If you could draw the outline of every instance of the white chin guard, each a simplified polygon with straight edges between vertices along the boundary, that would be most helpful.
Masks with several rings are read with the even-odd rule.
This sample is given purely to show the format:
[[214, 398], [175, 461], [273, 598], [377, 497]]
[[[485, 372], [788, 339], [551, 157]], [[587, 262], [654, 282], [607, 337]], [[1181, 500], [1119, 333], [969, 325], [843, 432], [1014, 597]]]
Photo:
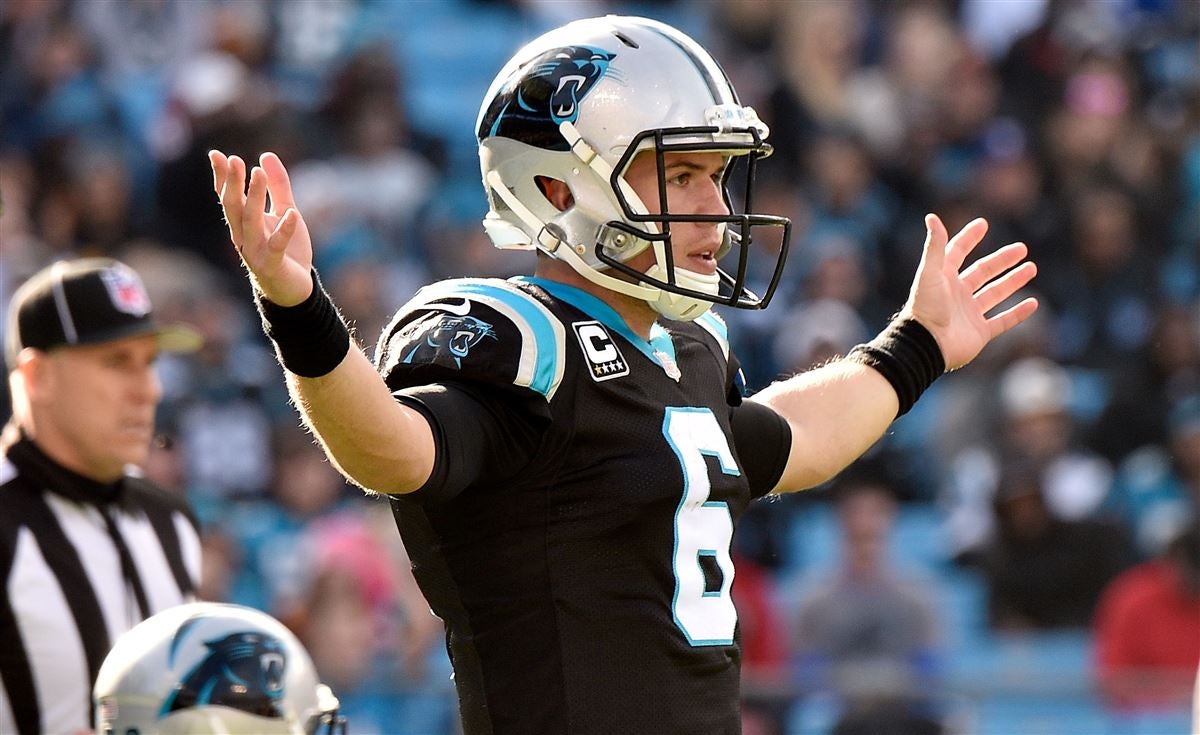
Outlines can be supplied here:
[[[713, 304], [709, 301], [693, 297], [672, 293], [664, 289], [659, 289], [657, 299], [648, 302], [655, 311], [669, 320], [682, 321], [692, 321], [706, 312]], [[719, 274], [706, 275], [680, 268], [675, 268], [675, 283], [681, 287], [713, 295], [718, 294], [720, 283]], [[658, 262], [645, 272], [648, 277], [664, 281], [670, 280], [667, 270]]]

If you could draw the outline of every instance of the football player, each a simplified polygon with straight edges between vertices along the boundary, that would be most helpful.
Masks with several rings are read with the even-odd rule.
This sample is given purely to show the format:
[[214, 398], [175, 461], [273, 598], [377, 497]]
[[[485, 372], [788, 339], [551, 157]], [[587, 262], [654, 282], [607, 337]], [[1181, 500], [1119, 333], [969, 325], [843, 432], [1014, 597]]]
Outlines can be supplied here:
[[[398, 310], [379, 341], [373, 366], [356, 346], [312, 268], [312, 244], [279, 158], [267, 152], [250, 172], [240, 158], [210, 153], [215, 186], [297, 406], [337, 467], [360, 486], [395, 497], [395, 515], [422, 590], [445, 626], [466, 733], [738, 733], [739, 655], [730, 543], [736, 521], [753, 497], [816, 486], [864, 453], [939, 374], [966, 364], [992, 339], [1028, 318], [1038, 306], [1032, 298], [988, 316], [1035, 275], [1023, 244], [1008, 245], [962, 269], [988, 227], [978, 219], [950, 239], [938, 216], [928, 215], [924, 254], [907, 303], [883, 334], [846, 357], [745, 398], [725, 326], [709, 307], [764, 308], [776, 288], [788, 247], [789, 220], [751, 210], [754, 164], [769, 153], [767, 126], [737, 96], [721, 67], [701, 46], [674, 28], [651, 20], [614, 16], [571, 22], [523, 47], [494, 79], [477, 119], [481, 171], [490, 209], [483, 225], [497, 248], [537, 249], [536, 274], [511, 280], [461, 279], [431, 284]], [[771, 274], [760, 295], [746, 285], [750, 272]]]

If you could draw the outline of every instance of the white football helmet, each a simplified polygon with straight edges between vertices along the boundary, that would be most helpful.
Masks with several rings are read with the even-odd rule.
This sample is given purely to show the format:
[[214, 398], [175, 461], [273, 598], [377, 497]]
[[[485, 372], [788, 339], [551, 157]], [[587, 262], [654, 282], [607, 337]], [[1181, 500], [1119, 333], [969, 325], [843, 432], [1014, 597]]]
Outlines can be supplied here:
[[[490, 207], [483, 226], [497, 248], [537, 249], [563, 261], [592, 282], [644, 300], [669, 319], [693, 320], [715, 303], [752, 310], [766, 307], [780, 279], [790, 236], [790, 221], [784, 217], [749, 213], [756, 161], [772, 152], [765, 140], [769, 132], [753, 109], [742, 105], [720, 65], [694, 40], [671, 26], [645, 18], [610, 16], [573, 22], [543, 35], [521, 49], [499, 72], [483, 101], [477, 123], [483, 181]], [[674, 214], [667, 211], [663, 154], [672, 151], [711, 151], [744, 162], [746, 213], [737, 213], [727, 190], [732, 166], [727, 166], [722, 189], [730, 213]], [[671, 222], [713, 222], [723, 230], [718, 258], [737, 248], [739, 261], [732, 273], [701, 274], [673, 266], [670, 229]], [[782, 240], [770, 283], [760, 298], [746, 287], [747, 263], [755, 226], [781, 227]], [[657, 151], [660, 213], [652, 215], [623, 177], [635, 155], [643, 151]], [[544, 195], [537, 182], [539, 176], [564, 181], [575, 201], [566, 211], [559, 211]], [[652, 247], [656, 263], [643, 274], [627, 266], [627, 260]]]
[[96, 735], [167, 735], [190, 733], [213, 735], [270, 734], [304, 735], [345, 732], [345, 720], [337, 714], [339, 703], [326, 686], [320, 684], [308, 653], [290, 631], [270, 615], [244, 606], [212, 603], [191, 603], [168, 609], [145, 620], [119, 638], [101, 666], [93, 691]]

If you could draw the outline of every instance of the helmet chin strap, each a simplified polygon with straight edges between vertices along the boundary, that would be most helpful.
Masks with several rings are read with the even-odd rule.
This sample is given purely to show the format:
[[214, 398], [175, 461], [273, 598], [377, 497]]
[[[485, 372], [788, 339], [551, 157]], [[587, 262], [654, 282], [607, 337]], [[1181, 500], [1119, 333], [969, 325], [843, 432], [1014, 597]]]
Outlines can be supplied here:
[[[644, 272], [647, 277], [675, 284], [681, 287], [715, 296], [719, 293], [720, 277], [716, 272], [709, 275], [699, 273], [679, 267], [673, 269], [673, 280], [670, 271], [663, 265], [666, 261], [664, 244], [656, 241], [654, 248], [656, 262]], [[679, 321], [691, 321], [706, 313], [713, 303], [705, 299], [673, 293], [657, 287], [658, 297], [648, 303], [658, 313], [668, 319]]]
[[[657, 289], [659, 297], [650, 303], [651, 308], [668, 319], [679, 321], [692, 321], [708, 311], [714, 302], [698, 298], [673, 293], [664, 289]], [[719, 284], [718, 274], [706, 275], [679, 268], [675, 268], [675, 281], [679, 286], [716, 295]], [[645, 272], [649, 277], [667, 280], [666, 271], [661, 264], [657, 263]]]

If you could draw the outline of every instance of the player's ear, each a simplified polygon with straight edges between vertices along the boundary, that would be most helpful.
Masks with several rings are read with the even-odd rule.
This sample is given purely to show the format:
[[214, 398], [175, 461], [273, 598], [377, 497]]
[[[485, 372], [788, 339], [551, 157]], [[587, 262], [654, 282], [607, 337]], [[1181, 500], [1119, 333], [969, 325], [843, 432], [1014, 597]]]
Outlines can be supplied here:
[[565, 211], [574, 205], [574, 198], [567, 184], [563, 181], [544, 176], [536, 176], [535, 181], [545, 198], [560, 211]]
[[21, 391], [31, 403], [35, 403], [54, 393], [53, 376], [50, 356], [44, 351], [28, 347], [21, 350], [16, 360], [16, 365], [10, 376], [10, 381], [14, 381], [13, 386]]

